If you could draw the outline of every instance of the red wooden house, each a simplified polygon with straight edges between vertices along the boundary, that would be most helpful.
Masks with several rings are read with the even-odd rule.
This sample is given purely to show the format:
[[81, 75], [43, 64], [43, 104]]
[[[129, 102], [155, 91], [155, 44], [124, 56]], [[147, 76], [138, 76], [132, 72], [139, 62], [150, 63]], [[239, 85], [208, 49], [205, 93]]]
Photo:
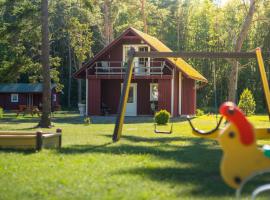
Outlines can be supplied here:
[[[24, 105], [28, 107], [34, 106], [39, 107], [42, 105], [42, 84], [38, 83], [37, 84], [19, 83], [10, 83], [8, 84], [0, 84], [0, 107], [1, 107], [5, 110], [17, 110], [19, 107], [19, 105]], [[52, 91], [52, 108], [59, 107], [60, 103], [59, 105], [60, 100], [59, 93], [56, 92], [54, 83], [51, 87]]]
[[[128, 100], [126, 116], [149, 115], [153, 114], [154, 110], [166, 109], [174, 116], [194, 114], [196, 109], [196, 89], [195, 85], [197, 81], [208, 82], [203, 76], [181, 58], [175, 59], [171, 58], [157, 59], [146, 58], [136, 58], [134, 61], [134, 68], [131, 87]], [[73, 75], [77, 78], [86, 79], [86, 115], [101, 115], [105, 110], [110, 114], [116, 114], [120, 98], [122, 85], [126, 70], [127, 54], [128, 50], [132, 47], [137, 51], [149, 51], [172, 52], [169, 48], [156, 38], [142, 32], [133, 28], [128, 28], [116, 39], [98, 53], [94, 58], [89, 61], [79, 70]]]

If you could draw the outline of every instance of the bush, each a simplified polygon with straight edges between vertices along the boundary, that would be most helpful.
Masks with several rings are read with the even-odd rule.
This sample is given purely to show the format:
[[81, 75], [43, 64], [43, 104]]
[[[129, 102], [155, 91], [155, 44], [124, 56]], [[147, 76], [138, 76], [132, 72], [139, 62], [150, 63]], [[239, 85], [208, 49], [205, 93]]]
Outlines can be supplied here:
[[91, 118], [89, 117], [85, 117], [84, 120], [85, 125], [87, 125], [91, 124]]
[[201, 116], [205, 114], [203, 110], [197, 109], [196, 110], [196, 116]]
[[0, 118], [4, 118], [3, 117], [4, 112], [2, 107], [0, 107]]
[[247, 87], [242, 93], [240, 97], [240, 100], [238, 105], [240, 109], [244, 112], [246, 116], [249, 116], [254, 114], [256, 106], [256, 103], [254, 99], [253, 95], [249, 89]]
[[170, 113], [166, 110], [161, 110], [155, 114], [155, 122], [159, 125], [166, 125], [168, 122], [170, 117]]

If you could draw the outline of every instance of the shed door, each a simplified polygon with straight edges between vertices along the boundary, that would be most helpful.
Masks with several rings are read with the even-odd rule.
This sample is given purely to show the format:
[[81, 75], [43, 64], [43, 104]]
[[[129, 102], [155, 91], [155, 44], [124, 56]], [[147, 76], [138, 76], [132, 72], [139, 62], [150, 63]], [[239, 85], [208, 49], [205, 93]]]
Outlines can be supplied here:
[[[135, 83], [131, 83], [129, 92], [128, 99], [127, 103], [125, 116], [137, 116], [137, 84]], [[123, 89], [123, 84], [121, 86]]]

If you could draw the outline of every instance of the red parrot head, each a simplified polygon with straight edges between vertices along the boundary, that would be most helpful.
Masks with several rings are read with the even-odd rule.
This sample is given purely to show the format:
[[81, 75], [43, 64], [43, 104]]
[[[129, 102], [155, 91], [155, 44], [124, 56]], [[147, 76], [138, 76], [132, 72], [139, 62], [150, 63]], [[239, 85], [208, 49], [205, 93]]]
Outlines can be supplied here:
[[226, 139], [226, 143], [230, 144], [230, 140], [236, 139], [237, 140], [238, 139], [242, 145], [247, 146], [254, 144], [255, 140], [255, 137], [253, 127], [249, 121], [247, 119], [244, 114], [234, 103], [230, 102], [226, 102], [221, 105], [221, 106], [219, 110], [221, 115], [223, 116], [230, 122], [226, 128], [222, 131], [220, 136], [220, 140], [225, 140], [222, 138], [229, 138], [227, 139]]

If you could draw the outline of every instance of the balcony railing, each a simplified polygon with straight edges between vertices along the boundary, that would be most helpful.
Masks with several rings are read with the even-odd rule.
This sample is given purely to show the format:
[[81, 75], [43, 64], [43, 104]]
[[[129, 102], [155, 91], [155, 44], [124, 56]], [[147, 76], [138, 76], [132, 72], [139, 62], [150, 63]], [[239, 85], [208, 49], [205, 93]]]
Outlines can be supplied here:
[[[163, 75], [163, 72], [164, 68], [169, 68], [164, 61], [154, 61], [148, 62], [134, 62], [133, 74], [137, 76], [154, 75]], [[100, 61], [95, 63], [95, 74], [98, 75], [123, 75], [126, 73], [127, 69], [127, 63], [120, 61]]]

